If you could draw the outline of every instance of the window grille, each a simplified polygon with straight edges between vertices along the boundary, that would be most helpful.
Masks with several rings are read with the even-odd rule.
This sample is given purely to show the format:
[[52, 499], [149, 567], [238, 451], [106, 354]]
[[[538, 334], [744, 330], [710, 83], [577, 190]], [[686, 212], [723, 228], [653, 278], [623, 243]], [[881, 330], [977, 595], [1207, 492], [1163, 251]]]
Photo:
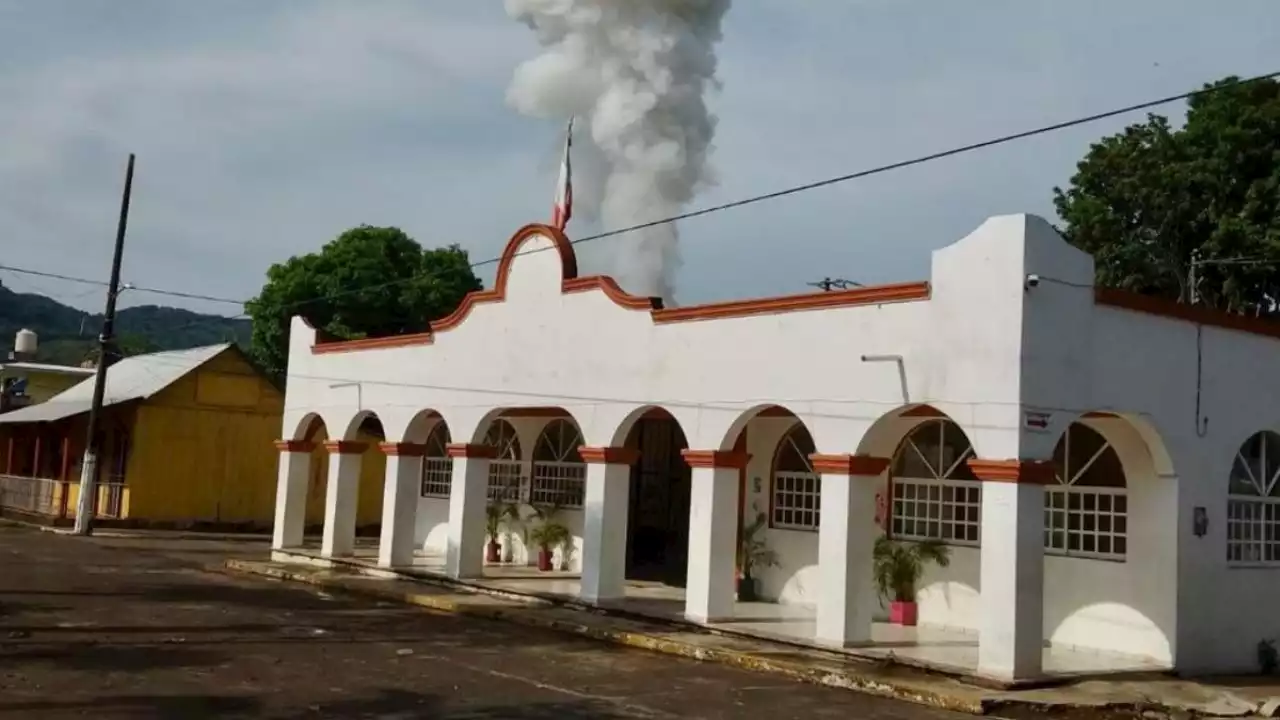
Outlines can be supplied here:
[[980, 538], [981, 506], [981, 484], [965, 462], [973, 455], [972, 446], [961, 429], [950, 420], [938, 419], [923, 422], [909, 434], [896, 453], [891, 471], [891, 537], [904, 540], [936, 540], [959, 545], [978, 545]]
[[1280, 567], [1280, 481], [1280, 434], [1264, 430], [1250, 437], [1237, 452], [1228, 481], [1226, 549], [1228, 563], [1235, 566], [1251, 566]]
[[770, 525], [775, 528], [797, 530], [818, 530], [820, 521], [821, 476], [813, 470], [811, 456], [816, 450], [811, 435], [803, 424], [798, 422], [783, 436], [774, 457]]
[[1056, 484], [1045, 488], [1045, 551], [1050, 554], [1123, 560], [1127, 552], [1127, 491], [1123, 467], [1114, 449], [1100, 433], [1081, 423], [1073, 423], [1066, 431], [1055, 448], [1054, 461]]

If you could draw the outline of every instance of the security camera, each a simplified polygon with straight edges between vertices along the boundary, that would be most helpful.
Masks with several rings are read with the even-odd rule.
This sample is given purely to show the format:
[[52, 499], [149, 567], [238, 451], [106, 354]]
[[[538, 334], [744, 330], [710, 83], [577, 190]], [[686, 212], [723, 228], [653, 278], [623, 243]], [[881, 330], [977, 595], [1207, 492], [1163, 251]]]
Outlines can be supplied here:
[[1038, 274], [1028, 274], [1025, 281], [1025, 287], [1029, 289], [1037, 287], [1040, 283], [1041, 279]]

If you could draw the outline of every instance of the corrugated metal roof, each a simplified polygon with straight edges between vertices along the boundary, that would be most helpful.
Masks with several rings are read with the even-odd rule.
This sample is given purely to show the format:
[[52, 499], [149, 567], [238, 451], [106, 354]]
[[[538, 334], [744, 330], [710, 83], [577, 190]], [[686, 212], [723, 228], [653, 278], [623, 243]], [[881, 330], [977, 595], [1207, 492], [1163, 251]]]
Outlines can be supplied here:
[[55, 374], [88, 376], [95, 372], [93, 368], [87, 368], [22, 361], [0, 363], [0, 372], [19, 371], [38, 372]]
[[[104, 406], [149, 398], [177, 381], [230, 347], [228, 343], [184, 350], [163, 352], [127, 357], [108, 368], [104, 396]], [[90, 411], [95, 379], [90, 377], [43, 403], [0, 415], [0, 424], [48, 422], [62, 419]]]

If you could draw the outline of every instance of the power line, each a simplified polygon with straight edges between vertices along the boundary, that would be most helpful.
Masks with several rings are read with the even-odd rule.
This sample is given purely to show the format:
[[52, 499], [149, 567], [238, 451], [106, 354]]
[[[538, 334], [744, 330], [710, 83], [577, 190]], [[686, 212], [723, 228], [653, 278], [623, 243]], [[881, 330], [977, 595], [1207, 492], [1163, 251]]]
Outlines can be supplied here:
[[[121, 288], [121, 293], [125, 290], [166, 296], [237, 305], [244, 306], [244, 301], [207, 295], [140, 286], [125, 282]], [[109, 287], [110, 283], [103, 281], [7, 265], [0, 265], [0, 270], [25, 275], [53, 279], [81, 284], [103, 287]]]
[[[599, 233], [569, 241], [573, 245], [578, 245], [763, 202], [935, 161], [1107, 119], [1176, 102], [1204, 96], [1244, 85], [1280, 77], [1280, 70], [1210, 87], [1137, 103], [1111, 110], [1035, 128], [842, 175], [728, 202]], [[341, 291], [283, 306], [282, 310], [290, 310], [355, 294], [382, 290], [417, 280], [424, 276], [415, 276]], [[233, 304], [246, 305], [245, 301], [146, 288], [137, 289], [155, 294]], [[246, 313], [230, 317], [197, 321], [170, 328], [175, 330], [202, 324], [250, 318]], [[473, 269], [499, 263], [503, 257], [498, 256], [470, 264]], [[549, 249], [544, 247], [517, 252], [517, 257]], [[99, 282], [70, 277], [61, 279], [80, 282]], [[1, 265], [0, 269], [12, 269]]]

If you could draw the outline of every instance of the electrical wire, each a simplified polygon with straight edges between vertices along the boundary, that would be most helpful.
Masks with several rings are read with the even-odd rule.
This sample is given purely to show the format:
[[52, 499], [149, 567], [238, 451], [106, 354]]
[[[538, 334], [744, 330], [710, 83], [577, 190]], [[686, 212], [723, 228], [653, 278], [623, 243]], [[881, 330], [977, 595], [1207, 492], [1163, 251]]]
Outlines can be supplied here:
[[[842, 175], [736, 200], [591, 235], [569, 241], [573, 246], [619, 236], [662, 225], [704, 216], [801, 193], [977, 151], [1016, 141], [1088, 124], [1103, 120], [1184, 100], [1201, 97], [1248, 84], [1280, 78], [1280, 70], [1209, 87], [1150, 100], [1039, 127]], [[378, 291], [420, 279], [425, 276], [413, 276], [341, 291], [285, 305], [280, 309], [287, 311], [345, 296]], [[246, 301], [150, 288], [133, 288], [153, 294], [246, 306]], [[213, 324], [249, 318], [247, 314], [215, 319], [207, 318], [168, 329], [177, 330], [208, 323]], [[502, 258], [498, 256], [470, 264], [473, 269], [499, 263]], [[0, 266], [0, 270], [58, 277], [52, 273], [39, 273], [9, 266]], [[101, 282], [65, 276], [58, 279], [76, 282]], [[520, 256], [548, 249], [541, 247], [515, 253]]]

